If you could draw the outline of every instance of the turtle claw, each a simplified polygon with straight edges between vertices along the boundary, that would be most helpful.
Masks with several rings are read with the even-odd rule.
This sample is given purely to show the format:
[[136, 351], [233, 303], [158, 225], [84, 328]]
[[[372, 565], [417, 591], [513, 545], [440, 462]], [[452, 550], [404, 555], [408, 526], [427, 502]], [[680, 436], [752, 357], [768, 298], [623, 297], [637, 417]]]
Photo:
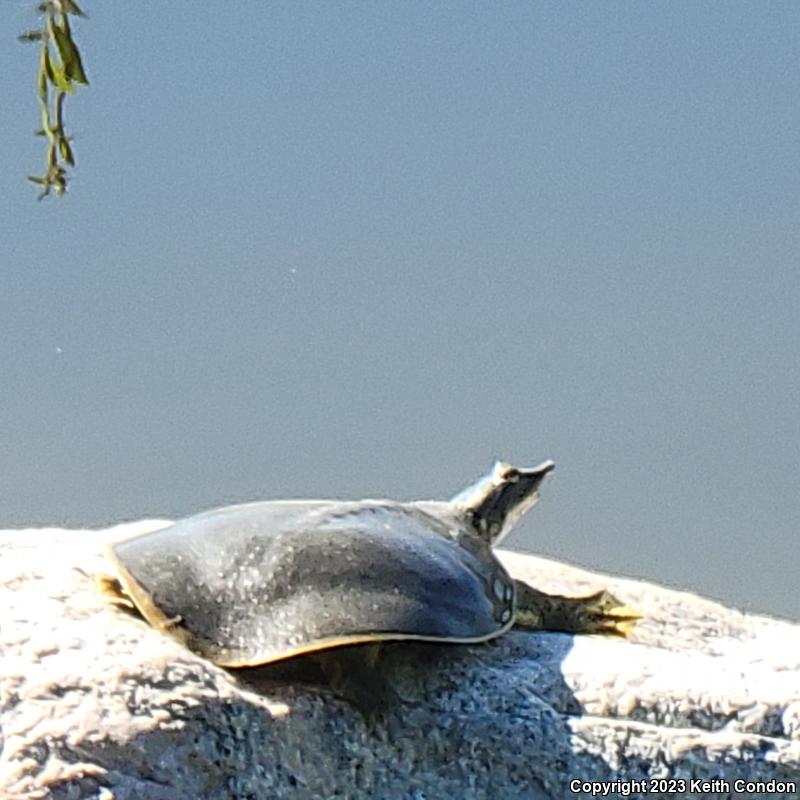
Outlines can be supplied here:
[[575, 608], [574, 618], [575, 626], [574, 633], [613, 635], [626, 638], [631, 634], [642, 615], [632, 607], [625, 604], [606, 590], [601, 590], [593, 594], [582, 598], [574, 598]]
[[632, 607], [625, 604], [605, 589], [583, 597], [573, 597], [547, 594], [517, 580], [517, 609], [515, 621], [517, 627], [523, 629], [557, 631], [578, 634], [598, 634], [619, 636], [625, 638], [631, 634], [642, 615]]
[[[612, 594], [605, 590], [601, 591], [584, 599], [587, 601], [587, 622], [589, 627], [584, 633], [595, 633], [619, 636], [626, 639], [632, 633], [636, 625], [643, 615], [634, 608], [621, 602]], [[597, 606], [591, 607], [595, 601]]]
[[106, 574], [99, 574], [95, 576], [96, 586], [100, 593], [115, 606], [123, 610], [134, 613], [136, 608], [133, 602], [125, 593], [119, 579], [114, 576]]

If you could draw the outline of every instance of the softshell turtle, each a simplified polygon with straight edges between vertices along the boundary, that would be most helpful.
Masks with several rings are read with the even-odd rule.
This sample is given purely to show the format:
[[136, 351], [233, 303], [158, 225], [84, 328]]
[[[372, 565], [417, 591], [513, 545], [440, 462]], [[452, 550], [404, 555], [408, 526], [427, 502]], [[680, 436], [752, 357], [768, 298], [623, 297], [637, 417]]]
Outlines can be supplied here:
[[[215, 509], [109, 546], [109, 554], [117, 575], [102, 578], [103, 587], [119, 602], [134, 606], [151, 625], [183, 642], [189, 649], [224, 667], [259, 667], [313, 652], [319, 654], [346, 646], [406, 639], [475, 644], [500, 635], [514, 625], [526, 629], [627, 635], [640, 615], [605, 591], [579, 598], [548, 595], [511, 578], [491, 550], [538, 500], [540, 483], [555, 466], [549, 461], [525, 470], [498, 461], [488, 475], [449, 501], [309, 500], [254, 502]], [[341, 661], [328, 675], [341, 692], [357, 702], [376, 690], [375, 681]], [[377, 648], [346, 648], [348, 652], [370, 653], [362, 662], [374, 668]]]

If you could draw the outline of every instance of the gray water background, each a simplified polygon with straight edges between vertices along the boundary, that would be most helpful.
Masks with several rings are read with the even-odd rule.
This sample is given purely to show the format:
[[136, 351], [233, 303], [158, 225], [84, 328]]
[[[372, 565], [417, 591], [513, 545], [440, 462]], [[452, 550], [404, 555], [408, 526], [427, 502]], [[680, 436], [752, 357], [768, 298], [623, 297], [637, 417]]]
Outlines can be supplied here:
[[800, 182], [798, 167], [800, 6], [794, 3], [654, 4], [242, 3], [225, 9], [183, 1], [160, 5], [84, 3], [91, 17], [74, 25], [92, 86], [67, 99], [67, 118], [79, 164], [67, 199], [37, 203], [24, 175], [37, 173], [43, 160], [35, 93], [36, 51], [13, 40], [36, 22], [32, 1], [0, 5], [0, 63], [5, 77], [0, 160], [0, 528], [43, 524], [89, 526], [148, 516], [178, 516], [232, 501], [287, 496], [449, 497], [501, 458], [524, 465], [552, 457], [559, 464], [542, 500], [510, 544], [599, 569], [643, 577], [706, 593], [744, 607], [798, 618], [800, 420], [798, 222]]

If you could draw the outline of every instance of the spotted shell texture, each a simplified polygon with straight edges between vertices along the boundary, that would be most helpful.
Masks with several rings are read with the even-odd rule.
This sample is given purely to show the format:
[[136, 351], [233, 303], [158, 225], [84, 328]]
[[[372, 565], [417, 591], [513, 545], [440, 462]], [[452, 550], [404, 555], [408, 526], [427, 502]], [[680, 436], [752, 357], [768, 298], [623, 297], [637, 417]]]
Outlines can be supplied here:
[[512, 623], [514, 599], [514, 584], [486, 544], [457, 524], [412, 504], [387, 502], [285, 501], [252, 503], [218, 509], [182, 520], [174, 525], [115, 544], [110, 550], [123, 589], [149, 622], [178, 638], [194, 651], [225, 667], [267, 664], [304, 653], [351, 643], [405, 638], [465, 642], [486, 640], [503, 632]]

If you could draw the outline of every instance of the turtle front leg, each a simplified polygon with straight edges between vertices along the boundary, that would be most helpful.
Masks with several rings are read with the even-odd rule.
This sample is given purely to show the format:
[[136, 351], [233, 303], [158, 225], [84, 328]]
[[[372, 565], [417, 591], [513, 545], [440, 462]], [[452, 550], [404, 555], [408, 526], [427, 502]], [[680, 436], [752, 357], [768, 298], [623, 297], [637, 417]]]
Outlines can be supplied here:
[[588, 596], [574, 597], [546, 594], [521, 581], [516, 581], [516, 605], [515, 626], [523, 630], [538, 631], [560, 631], [578, 634], [605, 634], [628, 637], [642, 615], [631, 607], [624, 604], [608, 591], [602, 590]]
[[362, 715], [370, 727], [394, 706], [403, 702], [390, 684], [379, 664], [383, 648], [380, 643], [349, 646], [322, 651], [314, 655], [333, 693], [353, 705]]

